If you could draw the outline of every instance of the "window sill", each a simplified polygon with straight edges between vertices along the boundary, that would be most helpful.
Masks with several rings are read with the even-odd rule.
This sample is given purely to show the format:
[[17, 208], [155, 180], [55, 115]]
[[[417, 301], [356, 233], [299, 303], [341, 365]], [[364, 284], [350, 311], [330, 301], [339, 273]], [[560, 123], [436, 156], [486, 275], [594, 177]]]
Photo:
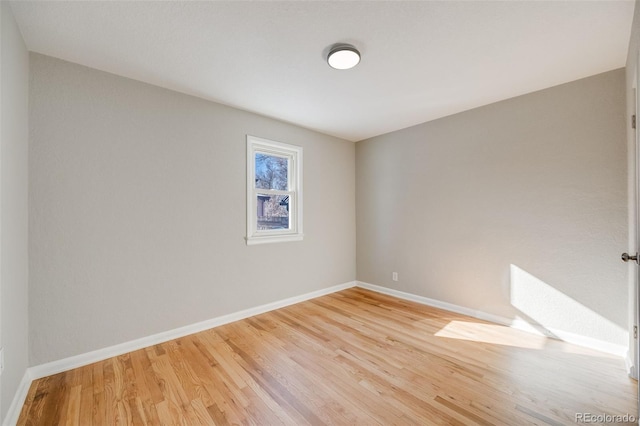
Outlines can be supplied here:
[[286, 235], [269, 235], [261, 236], [245, 237], [246, 243], [248, 245], [253, 245], [269, 243], [289, 242], [296, 241], [302, 241], [305, 234], [288, 234]]

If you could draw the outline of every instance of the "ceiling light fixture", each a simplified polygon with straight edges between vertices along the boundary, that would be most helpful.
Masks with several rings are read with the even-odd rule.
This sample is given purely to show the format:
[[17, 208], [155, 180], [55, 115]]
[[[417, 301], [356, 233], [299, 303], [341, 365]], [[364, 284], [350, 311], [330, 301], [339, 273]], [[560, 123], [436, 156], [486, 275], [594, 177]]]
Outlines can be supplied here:
[[327, 57], [327, 62], [332, 68], [342, 70], [353, 68], [360, 62], [360, 52], [353, 46], [349, 44], [338, 44], [331, 48]]

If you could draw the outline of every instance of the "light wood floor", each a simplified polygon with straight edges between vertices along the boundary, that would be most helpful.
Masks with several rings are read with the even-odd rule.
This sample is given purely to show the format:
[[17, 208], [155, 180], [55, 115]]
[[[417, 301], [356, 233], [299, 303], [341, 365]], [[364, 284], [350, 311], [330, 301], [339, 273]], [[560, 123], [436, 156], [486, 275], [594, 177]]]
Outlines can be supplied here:
[[35, 381], [32, 385], [19, 420], [19, 425], [106, 425], [129, 424], [169, 425], [230, 424], [288, 425], [321, 424], [414, 424], [481, 425], [575, 424], [575, 413], [622, 415], [636, 413], [636, 383], [626, 376], [623, 359], [360, 289], [350, 289]]

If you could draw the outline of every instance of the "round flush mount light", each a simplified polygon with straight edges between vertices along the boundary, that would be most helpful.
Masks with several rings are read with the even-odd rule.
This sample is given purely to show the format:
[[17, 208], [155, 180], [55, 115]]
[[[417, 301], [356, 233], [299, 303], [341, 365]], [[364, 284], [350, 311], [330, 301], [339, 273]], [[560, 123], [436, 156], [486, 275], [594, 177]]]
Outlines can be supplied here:
[[353, 68], [360, 62], [360, 53], [354, 46], [347, 44], [339, 44], [332, 47], [329, 52], [327, 58], [327, 62], [332, 68], [342, 70]]

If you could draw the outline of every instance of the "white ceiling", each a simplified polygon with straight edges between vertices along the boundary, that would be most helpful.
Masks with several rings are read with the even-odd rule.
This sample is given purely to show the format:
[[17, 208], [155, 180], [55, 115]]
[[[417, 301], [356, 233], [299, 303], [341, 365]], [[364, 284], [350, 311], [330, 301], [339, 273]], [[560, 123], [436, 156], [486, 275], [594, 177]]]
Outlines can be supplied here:
[[[370, 1], [208, 2], [170, 1], [12, 2], [12, 8], [30, 50], [247, 110], [355, 141], [501, 100], [625, 66], [634, 6], [630, 1]], [[337, 42], [353, 43], [362, 53], [362, 62], [353, 70], [339, 71], [328, 67], [324, 56], [328, 47]]]

